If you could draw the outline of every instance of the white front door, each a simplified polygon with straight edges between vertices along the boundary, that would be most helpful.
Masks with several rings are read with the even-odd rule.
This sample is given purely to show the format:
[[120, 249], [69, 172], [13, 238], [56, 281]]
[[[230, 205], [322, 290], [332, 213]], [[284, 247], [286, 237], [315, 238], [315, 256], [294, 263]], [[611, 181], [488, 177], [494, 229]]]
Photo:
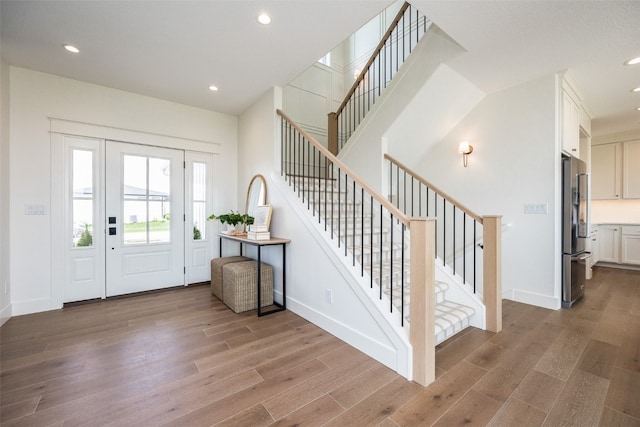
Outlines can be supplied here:
[[106, 297], [175, 286], [185, 285], [184, 216], [184, 151], [178, 150], [107, 141], [106, 146], [106, 213], [105, 217], [106, 265]]

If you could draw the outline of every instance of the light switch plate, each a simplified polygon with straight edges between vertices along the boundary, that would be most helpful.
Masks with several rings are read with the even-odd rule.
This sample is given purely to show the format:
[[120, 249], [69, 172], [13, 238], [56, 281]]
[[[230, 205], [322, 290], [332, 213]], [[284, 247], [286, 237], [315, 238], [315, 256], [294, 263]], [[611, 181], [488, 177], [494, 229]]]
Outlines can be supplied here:
[[548, 214], [548, 204], [546, 203], [528, 203], [524, 205], [524, 213], [527, 214]]
[[46, 214], [45, 210], [45, 206], [40, 204], [28, 204], [30, 205], [25, 205], [25, 215], [44, 215]]

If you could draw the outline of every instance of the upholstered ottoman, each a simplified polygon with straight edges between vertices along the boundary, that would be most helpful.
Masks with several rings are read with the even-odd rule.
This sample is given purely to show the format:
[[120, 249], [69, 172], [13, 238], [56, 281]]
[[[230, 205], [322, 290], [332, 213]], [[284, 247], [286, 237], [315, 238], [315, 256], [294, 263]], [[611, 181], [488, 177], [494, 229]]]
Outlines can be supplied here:
[[231, 256], [225, 257], [215, 258], [211, 260], [211, 288], [212, 294], [222, 301], [223, 301], [223, 266], [230, 263], [252, 260], [250, 258], [243, 256]]
[[[257, 309], [257, 261], [241, 261], [223, 265], [223, 302], [236, 313], [250, 310]], [[261, 262], [261, 307], [265, 307], [273, 304], [273, 269], [271, 265]]]

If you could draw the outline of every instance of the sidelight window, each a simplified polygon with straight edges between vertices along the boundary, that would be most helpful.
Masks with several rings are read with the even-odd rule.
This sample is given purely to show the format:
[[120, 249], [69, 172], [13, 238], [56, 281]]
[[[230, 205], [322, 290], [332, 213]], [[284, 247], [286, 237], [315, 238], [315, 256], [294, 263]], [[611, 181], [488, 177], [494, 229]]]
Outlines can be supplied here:
[[93, 178], [94, 172], [93, 168], [94, 160], [94, 155], [93, 151], [88, 150], [72, 149], [72, 220], [73, 224], [72, 231], [72, 239], [74, 247], [93, 247], [93, 241], [94, 226], [93, 222], [94, 214], [93, 210], [94, 204], [94, 182]]
[[206, 234], [205, 220], [206, 222], [207, 190], [206, 186], [207, 178], [207, 171], [205, 163], [194, 162], [193, 165], [193, 227], [193, 240], [201, 240], [206, 239]]

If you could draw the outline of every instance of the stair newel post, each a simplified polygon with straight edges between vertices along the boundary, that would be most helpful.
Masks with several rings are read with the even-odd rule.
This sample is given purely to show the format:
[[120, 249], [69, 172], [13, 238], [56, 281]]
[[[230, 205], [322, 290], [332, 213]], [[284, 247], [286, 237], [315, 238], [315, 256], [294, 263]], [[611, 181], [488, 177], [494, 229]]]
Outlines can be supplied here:
[[336, 112], [332, 112], [328, 114], [328, 126], [327, 130], [328, 134], [328, 145], [327, 147], [331, 154], [336, 155], [338, 154], [338, 116]]
[[501, 255], [502, 216], [483, 216], [483, 223], [484, 246], [483, 255], [483, 298], [486, 309], [486, 329], [493, 332], [500, 332], [502, 329], [502, 289], [501, 282], [502, 278]]
[[411, 261], [410, 268], [411, 287], [410, 306], [410, 339], [413, 349], [413, 380], [422, 386], [426, 386], [435, 380], [435, 244], [435, 219], [423, 218], [411, 218], [410, 223], [410, 257]]

